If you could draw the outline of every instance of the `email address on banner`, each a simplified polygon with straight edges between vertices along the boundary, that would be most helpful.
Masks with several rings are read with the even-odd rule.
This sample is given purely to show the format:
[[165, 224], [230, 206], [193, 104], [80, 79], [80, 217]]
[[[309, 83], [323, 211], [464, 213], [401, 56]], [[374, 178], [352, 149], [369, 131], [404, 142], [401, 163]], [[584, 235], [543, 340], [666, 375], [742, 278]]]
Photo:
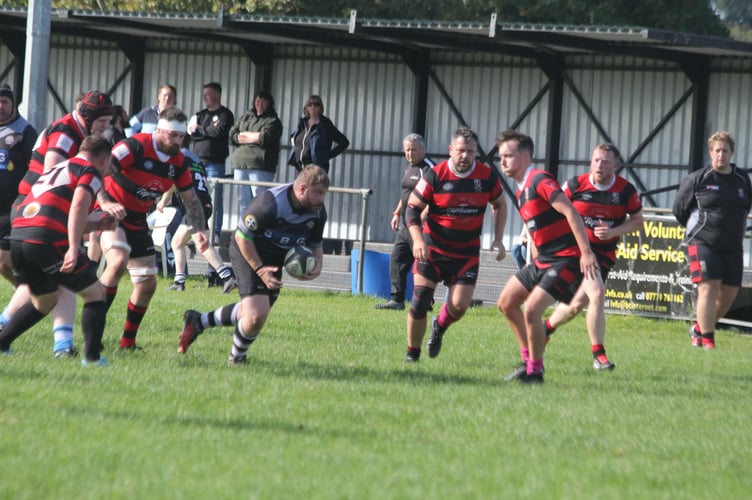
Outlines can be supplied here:
[[649, 283], [670, 283], [671, 281], [669, 276], [660, 274], [634, 273], [633, 271], [619, 270], [615, 270], [609, 273], [609, 280], [616, 279], [614, 280], [632, 281], [636, 283], [640, 283], [644, 282]]
[[605, 308], [616, 310], [644, 311], [648, 312], [665, 313], [669, 311], [668, 306], [664, 305], [635, 303], [627, 300], [607, 300], [605, 304]]

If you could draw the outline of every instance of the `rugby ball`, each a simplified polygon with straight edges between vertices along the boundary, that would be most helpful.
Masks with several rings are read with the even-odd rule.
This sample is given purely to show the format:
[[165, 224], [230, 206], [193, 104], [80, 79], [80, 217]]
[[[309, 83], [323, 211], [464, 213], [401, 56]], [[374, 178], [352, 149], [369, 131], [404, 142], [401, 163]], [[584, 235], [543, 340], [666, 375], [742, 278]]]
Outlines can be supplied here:
[[299, 245], [290, 249], [287, 253], [284, 260], [284, 268], [289, 275], [295, 278], [299, 278], [314, 270], [316, 263], [315, 258], [311, 249], [303, 245]]

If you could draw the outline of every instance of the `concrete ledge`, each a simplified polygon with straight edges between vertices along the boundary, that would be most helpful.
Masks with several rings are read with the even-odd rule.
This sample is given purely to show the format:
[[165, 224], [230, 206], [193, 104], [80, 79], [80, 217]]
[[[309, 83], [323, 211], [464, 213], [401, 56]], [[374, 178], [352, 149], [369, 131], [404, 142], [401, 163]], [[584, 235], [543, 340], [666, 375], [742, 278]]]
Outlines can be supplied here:
[[[479, 280], [475, 292], [473, 300], [475, 305], [495, 305], [499, 294], [505, 283], [517, 270], [515, 265], [510, 255], [499, 263], [495, 259], [495, 253], [488, 251], [481, 251]], [[350, 255], [324, 255], [324, 268], [321, 275], [318, 279], [309, 282], [296, 280], [286, 275], [283, 280], [287, 288], [352, 293], [351, 259]], [[188, 259], [188, 275], [205, 275], [209, 265], [200, 254]], [[368, 243], [365, 249], [385, 253], [391, 253], [391, 243]], [[436, 300], [443, 300], [446, 294], [446, 287], [439, 283], [435, 294]], [[221, 248], [220, 253], [224, 259], [228, 260], [226, 248]], [[383, 300], [374, 296], [374, 301]], [[358, 248], [357, 241], [353, 248]], [[388, 273], [388, 268], [383, 271]]]

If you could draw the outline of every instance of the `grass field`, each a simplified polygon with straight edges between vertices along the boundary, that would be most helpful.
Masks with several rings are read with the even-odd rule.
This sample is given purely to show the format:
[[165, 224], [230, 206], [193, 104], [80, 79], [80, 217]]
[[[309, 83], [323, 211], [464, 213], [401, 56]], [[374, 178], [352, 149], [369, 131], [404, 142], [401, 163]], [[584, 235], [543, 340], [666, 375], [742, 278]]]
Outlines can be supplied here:
[[[104, 337], [110, 368], [81, 367], [79, 360], [54, 360], [48, 320], [13, 343], [13, 355], [0, 358], [0, 499], [230, 498], [302, 499], [363, 498], [395, 499], [518, 498], [748, 498], [752, 493], [752, 398], [752, 336], [726, 331], [718, 332], [715, 352], [689, 347], [686, 323], [617, 316], [608, 317], [607, 348], [617, 370], [607, 373], [595, 373], [582, 318], [559, 330], [546, 352], [546, 384], [536, 388], [502, 381], [520, 359], [511, 333], [495, 308], [475, 308], [448, 331], [440, 357], [403, 366], [405, 313], [373, 310], [377, 298], [284, 290], [260, 339], [250, 348], [248, 366], [225, 366], [231, 343], [231, 328], [204, 332], [186, 355], [176, 354], [182, 311], [190, 306], [206, 312], [231, 300], [193, 280], [185, 293], [167, 292], [163, 281], [138, 335], [143, 352], [116, 352], [130, 285], [124, 280]], [[3, 289], [0, 299], [5, 304], [10, 290]]]

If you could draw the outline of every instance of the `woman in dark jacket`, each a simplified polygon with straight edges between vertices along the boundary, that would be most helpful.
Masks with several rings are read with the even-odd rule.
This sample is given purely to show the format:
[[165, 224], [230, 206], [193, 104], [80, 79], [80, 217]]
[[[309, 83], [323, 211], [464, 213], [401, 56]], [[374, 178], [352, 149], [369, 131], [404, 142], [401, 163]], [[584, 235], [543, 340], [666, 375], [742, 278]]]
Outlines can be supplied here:
[[344, 151], [349, 145], [349, 141], [324, 114], [324, 109], [321, 97], [317, 95], [311, 95], [306, 102], [304, 109], [304, 116], [300, 119], [296, 130], [291, 136], [292, 149], [289, 158], [288, 163], [293, 166], [299, 171], [308, 164], [318, 165], [328, 173], [330, 160]]

